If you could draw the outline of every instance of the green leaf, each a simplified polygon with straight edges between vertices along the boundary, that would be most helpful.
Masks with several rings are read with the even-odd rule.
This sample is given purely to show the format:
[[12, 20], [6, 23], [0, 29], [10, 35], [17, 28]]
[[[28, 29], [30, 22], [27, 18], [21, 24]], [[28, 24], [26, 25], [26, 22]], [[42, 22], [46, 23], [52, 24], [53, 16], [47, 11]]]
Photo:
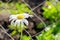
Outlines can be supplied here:
[[23, 40], [30, 40], [30, 37], [25, 35], [23, 36]]
[[17, 31], [13, 30], [15, 31], [11, 31], [13, 32], [9, 34], [12, 36], [16, 35]]

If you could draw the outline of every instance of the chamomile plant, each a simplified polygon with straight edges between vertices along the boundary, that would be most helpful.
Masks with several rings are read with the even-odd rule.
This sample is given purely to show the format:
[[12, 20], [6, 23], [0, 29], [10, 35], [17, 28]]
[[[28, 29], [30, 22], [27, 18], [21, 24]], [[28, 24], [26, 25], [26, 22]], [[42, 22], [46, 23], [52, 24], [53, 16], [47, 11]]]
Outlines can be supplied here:
[[22, 34], [24, 33], [22, 33], [25, 28], [28, 28], [25, 26], [29, 26], [27, 25], [29, 24], [27, 19], [25, 18], [33, 17], [33, 15], [30, 15], [26, 13], [21, 14], [11, 15], [10, 16], [9, 22], [10, 20], [11, 22], [11, 23], [9, 27], [10, 29], [15, 30], [10, 34], [13, 35], [17, 33], [17, 32], [21, 34], [20, 39], [21, 40], [22, 40]]
[[32, 14], [32, 12], [29, 8], [25, 3], [16, 2], [16, 3], [13, 2], [9, 3], [5, 3], [1, 1], [0, 4], [0, 9], [1, 7], [0, 11], [1, 13], [4, 9], [4, 11], [7, 11], [11, 14], [20, 14], [25, 12], [29, 12], [27, 13]]
[[51, 21], [56, 21], [60, 19], [60, 2], [58, 2], [55, 4], [54, 4], [50, 1], [46, 1], [46, 4], [47, 6], [42, 7], [44, 11], [43, 14], [43, 16]]
[[36, 35], [37, 40], [55, 40], [54, 36], [51, 31], [47, 32], [42, 31], [42, 33], [37, 36]]
[[15, 6], [16, 10], [11, 10], [9, 11], [13, 14], [17, 14], [27, 12], [30, 14], [32, 14], [32, 12], [28, 7], [26, 4], [22, 3], [15, 3]]
[[57, 13], [57, 11], [54, 5], [52, 4], [50, 4], [52, 3], [48, 1], [47, 0], [46, 5], [49, 5], [47, 7], [43, 7], [44, 12], [43, 13], [44, 17], [46, 17], [46, 18], [51, 20], [51, 21], [56, 19]]

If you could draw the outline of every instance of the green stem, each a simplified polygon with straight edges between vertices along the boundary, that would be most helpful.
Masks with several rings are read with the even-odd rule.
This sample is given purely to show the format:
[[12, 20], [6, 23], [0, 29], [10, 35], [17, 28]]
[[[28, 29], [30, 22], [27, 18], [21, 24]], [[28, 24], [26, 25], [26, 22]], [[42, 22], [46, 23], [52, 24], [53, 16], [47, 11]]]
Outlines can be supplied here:
[[21, 30], [21, 35], [20, 40], [22, 40], [22, 37], [23, 35]]
[[23, 28], [22, 27], [24, 26], [21, 22], [21, 33], [20, 40], [22, 40], [23, 34]]
[[[58, 16], [59, 11], [57, 7], [57, 2], [55, 1], [51, 2], [53, 1], [50, 1], [56, 9], [57, 10], [57, 14]], [[56, 17], [55, 21], [58, 21], [58, 18]], [[55, 2], [55, 5], [52, 3]]]

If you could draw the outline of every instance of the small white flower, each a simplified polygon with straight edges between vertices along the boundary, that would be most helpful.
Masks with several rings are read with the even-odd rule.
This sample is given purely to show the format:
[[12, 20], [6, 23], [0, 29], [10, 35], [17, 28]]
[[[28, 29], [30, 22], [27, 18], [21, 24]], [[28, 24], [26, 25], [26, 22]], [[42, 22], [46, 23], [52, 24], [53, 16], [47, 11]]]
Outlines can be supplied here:
[[50, 9], [51, 7], [51, 5], [47, 7]]
[[17, 24], [19, 27], [21, 22], [24, 26], [24, 22], [27, 26], [28, 24], [28, 20], [26, 18], [33, 16], [26, 13], [23, 13], [23, 14], [11, 15], [9, 21], [11, 21], [11, 24], [16, 26]]
[[60, 40], [60, 33], [57, 33], [55, 36], [55, 40]]
[[50, 27], [46, 27], [45, 30], [46, 31], [50, 30]]

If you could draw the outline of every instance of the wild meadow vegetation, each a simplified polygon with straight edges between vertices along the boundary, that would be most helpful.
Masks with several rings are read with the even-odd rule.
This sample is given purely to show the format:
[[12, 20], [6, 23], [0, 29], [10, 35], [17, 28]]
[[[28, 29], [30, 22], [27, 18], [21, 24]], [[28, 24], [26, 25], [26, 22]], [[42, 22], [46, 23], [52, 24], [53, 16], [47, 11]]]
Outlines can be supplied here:
[[[31, 8], [29, 8], [29, 6], [25, 3], [24, 2], [10, 2], [8, 3], [8, 2], [2, 2], [2, 1], [0, 1], [0, 21], [1, 22], [0, 25], [2, 25], [3, 28], [6, 30], [7, 33], [10, 35], [9, 37], [13, 38], [11, 40], [60, 40], [60, 1], [59, 0], [45, 0], [44, 4], [43, 3], [41, 7], [40, 6], [38, 7], [39, 11], [38, 12], [40, 12], [40, 14], [36, 12], [34, 12], [31, 10]], [[4, 16], [4, 13], [9, 13], [6, 16], [8, 16], [8, 19], [6, 18], [6, 20], [5, 19], [4, 17], [6, 17]], [[7, 39], [2, 39], [2, 40], [7, 40]], [[7, 23], [7, 21], [6, 20], [8, 20], [9, 22]], [[35, 9], [36, 11], [37, 9]], [[34, 14], [36, 14], [35, 16]], [[38, 17], [37, 15], [39, 15]], [[4, 22], [2, 23], [2, 21]], [[6, 26], [8, 27], [6, 28]], [[38, 19], [41, 19], [41, 20]], [[8, 15], [9, 14], [9, 16]], [[42, 16], [40, 17], [40, 16]], [[47, 22], [47, 21], [49, 21]], [[32, 6], [32, 5], [31, 5]], [[36, 6], [35, 7], [36, 7]], [[41, 9], [40, 9], [41, 8]], [[41, 10], [42, 10], [42, 11]], [[2, 14], [2, 15], [1, 15]], [[2, 16], [2, 17], [1, 16]], [[36, 16], [37, 16], [37, 17]], [[44, 20], [43, 20], [44, 19]], [[41, 21], [42, 20], [42, 21]], [[1, 29], [1, 28], [0, 29]], [[9, 39], [10, 40], [10, 39]]]

